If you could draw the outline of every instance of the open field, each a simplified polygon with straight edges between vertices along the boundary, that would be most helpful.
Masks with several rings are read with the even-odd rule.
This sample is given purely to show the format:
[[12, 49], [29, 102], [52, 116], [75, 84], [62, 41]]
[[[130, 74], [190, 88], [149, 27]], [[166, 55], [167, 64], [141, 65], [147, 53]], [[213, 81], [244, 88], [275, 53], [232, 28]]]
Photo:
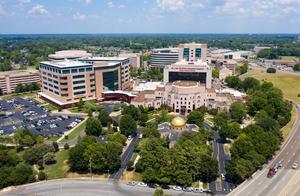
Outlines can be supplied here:
[[280, 56], [282, 60], [296, 60], [300, 59], [300, 57], [294, 56]]
[[56, 153], [56, 163], [48, 166], [45, 166], [45, 172], [47, 175], [48, 179], [54, 179], [66, 177], [66, 175], [69, 169], [69, 167], [67, 163], [68, 156], [68, 150], [62, 150]]
[[248, 73], [243, 75], [242, 78], [249, 77], [253, 77], [262, 80], [271, 82], [275, 85], [274, 86], [282, 90], [285, 98], [288, 99], [292, 100], [300, 104], [300, 97], [297, 97], [298, 94], [300, 94], [300, 74], [296, 73], [292, 73], [288, 72], [278, 71], [274, 74], [270, 74], [266, 73], [266, 69], [262, 68], [252, 67], [249, 71]]
[[293, 107], [291, 121], [284, 127], [282, 129], [282, 134], [284, 139], [288, 139], [286, 138], [288, 137], [290, 132], [292, 129], [296, 119], [297, 111], [294, 105]]

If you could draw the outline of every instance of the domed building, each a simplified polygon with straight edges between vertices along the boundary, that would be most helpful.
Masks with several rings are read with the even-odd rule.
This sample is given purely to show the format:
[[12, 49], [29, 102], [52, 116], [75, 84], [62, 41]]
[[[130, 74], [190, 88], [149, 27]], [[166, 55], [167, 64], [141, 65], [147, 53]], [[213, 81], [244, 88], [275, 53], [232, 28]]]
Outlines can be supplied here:
[[161, 137], [168, 137], [170, 141], [170, 147], [174, 146], [176, 142], [182, 135], [185, 132], [189, 133], [198, 132], [199, 128], [197, 125], [193, 124], [188, 124], [185, 118], [181, 116], [177, 116], [173, 118], [169, 124], [169, 122], [165, 122], [158, 125], [158, 129]]

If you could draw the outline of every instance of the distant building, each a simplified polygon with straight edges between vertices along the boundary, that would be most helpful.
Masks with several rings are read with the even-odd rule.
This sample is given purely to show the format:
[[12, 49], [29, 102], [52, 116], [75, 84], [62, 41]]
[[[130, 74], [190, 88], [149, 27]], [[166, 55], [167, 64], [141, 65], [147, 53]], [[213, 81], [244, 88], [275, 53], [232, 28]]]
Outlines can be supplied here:
[[207, 44], [191, 43], [187, 43], [185, 44], [181, 44], [178, 46], [179, 52], [179, 61], [184, 60], [188, 61], [189, 62], [195, 62], [199, 60], [206, 62], [207, 52]]
[[231, 76], [233, 75], [233, 71], [224, 66], [219, 70], [219, 78], [220, 80], [224, 80], [226, 77]]
[[170, 65], [177, 62], [179, 58], [179, 55], [178, 48], [164, 48], [160, 49], [153, 49], [151, 52], [151, 66], [158, 67], [163, 67], [169, 65]]
[[48, 59], [51, 60], [60, 60], [67, 59], [72, 60], [81, 58], [86, 57], [91, 57], [92, 55], [92, 54], [85, 52], [87, 51], [81, 50], [64, 50], [62, 51], [58, 51], [54, 53], [56, 54], [52, 54], [48, 55]]
[[[80, 97], [84, 100], [93, 100], [95, 99], [100, 101], [112, 95], [112, 91], [122, 90], [127, 86], [122, 83], [123, 74], [125, 73], [122, 66], [122, 62], [118, 61], [105, 61], [102, 59], [98, 59], [99, 61], [88, 62], [82, 61], [65, 60], [41, 62], [40, 68], [42, 79], [42, 92], [38, 94], [40, 97], [49, 101], [62, 108], [70, 107], [79, 101]], [[105, 96], [104, 97], [105, 92], [110, 92]]]
[[118, 55], [120, 56], [118, 57], [124, 57], [129, 58], [130, 64], [133, 67], [140, 68], [141, 66], [142, 57], [142, 53], [122, 53]]
[[251, 51], [234, 51], [226, 49], [218, 49], [210, 51], [210, 55], [211, 59], [220, 60], [238, 60], [247, 59], [251, 57], [252, 57], [252, 55]]
[[267, 49], [271, 49], [271, 47], [265, 46], [255, 46], [253, 50], [256, 54], [257, 53], [262, 50]]
[[20, 84], [29, 84], [35, 82], [39, 84], [41, 84], [41, 79], [39, 71], [35, 70], [29, 70], [31, 71], [24, 70], [20, 71], [19, 69], [18, 71], [14, 71], [0, 72], [0, 89], [2, 89], [3, 93], [6, 94], [10, 94], [14, 92], [17, 85]]

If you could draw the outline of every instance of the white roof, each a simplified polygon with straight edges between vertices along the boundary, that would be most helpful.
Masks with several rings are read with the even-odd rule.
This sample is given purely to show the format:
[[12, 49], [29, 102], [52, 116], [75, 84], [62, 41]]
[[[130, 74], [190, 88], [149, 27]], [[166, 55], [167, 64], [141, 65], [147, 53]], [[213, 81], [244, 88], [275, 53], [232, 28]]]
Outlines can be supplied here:
[[93, 61], [122, 61], [128, 59], [128, 57], [101, 57], [93, 56], [91, 57], [87, 57], [79, 59], [81, 60], [88, 61], [88, 60]]
[[86, 63], [79, 61], [70, 60], [64, 59], [66, 60], [49, 61], [40, 62], [42, 63], [40, 64], [44, 64], [60, 68], [67, 68], [71, 67], [84, 66], [92, 65], [93, 64]]
[[139, 91], [152, 90], [156, 90], [158, 86], [159, 87], [163, 87], [164, 86], [163, 82], [148, 82], [144, 83], [140, 83], [137, 87], [136, 85], [133, 89], [133, 91]]
[[92, 56], [92, 54], [85, 52], [87, 51], [81, 50], [61, 50], [63, 51], [58, 51], [54, 53], [56, 54], [51, 54], [48, 56], [49, 58], [58, 59], [76, 58], [80, 58], [85, 57]]
[[234, 89], [228, 88], [223, 88], [215, 91], [218, 93], [228, 93], [234, 96], [235, 97], [245, 97], [246, 95], [246, 94], [241, 92]]

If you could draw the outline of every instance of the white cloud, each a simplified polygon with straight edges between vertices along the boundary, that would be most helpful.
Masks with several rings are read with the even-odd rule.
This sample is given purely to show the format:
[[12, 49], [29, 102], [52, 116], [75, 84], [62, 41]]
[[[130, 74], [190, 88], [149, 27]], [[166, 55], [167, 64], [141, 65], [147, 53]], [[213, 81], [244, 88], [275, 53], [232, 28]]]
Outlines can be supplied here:
[[31, 2], [31, 0], [19, 0], [18, 2], [21, 4], [27, 4]]
[[199, 2], [193, 2], [192, 4], [191, 2], [191, 7], [196, 8], [204, 8], [205, 7], [204, 4], [203, 4]]
[[0, 17], [3, 16], [7, 15], [6, 14], [6, 13], [2, 5], [0, 3]]
[[185, 4], [185, 0], [156, 0], [158, 8], [162, 9], [160, 10], [171, 11], [176, 11], [184, 8]]
[[110, 0], [107, 4], [107, 6], [111, 8], [115, 7], [114, 3], [111, 1]]
[[38, 4], [33, 7], [32, 8], [28, 13], [33, 15], [34, 14], [41, 15], [49, 13], [48, 12], [44, 7], [43, 5]]
[[78, 20], [85, 20], [86, 19], [86, 15], [82, 14], [81, 14], [78, 12], [77, 12], [73, 15], [73, 19]]
[[93, 1], [91, 0], [85, 0], [85, 3], [88, 5]]
[[223, 5], [217, 6], [216, 5], [215, 11], [216, 13], [223, 14], [223, 13], [230, 14], [234, 15], [239, 14], [246, 16], [252, 16], [256, 17], [267, 16], [279, 16], [282, 14], [289, 14], [295, 12], [300, 12], [300, 0], [226, 0]]
[[121, 9], [126, 7], [126, 6], [121, 4], [122, 5], [120, 5], [117, 7]]

